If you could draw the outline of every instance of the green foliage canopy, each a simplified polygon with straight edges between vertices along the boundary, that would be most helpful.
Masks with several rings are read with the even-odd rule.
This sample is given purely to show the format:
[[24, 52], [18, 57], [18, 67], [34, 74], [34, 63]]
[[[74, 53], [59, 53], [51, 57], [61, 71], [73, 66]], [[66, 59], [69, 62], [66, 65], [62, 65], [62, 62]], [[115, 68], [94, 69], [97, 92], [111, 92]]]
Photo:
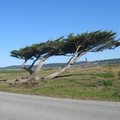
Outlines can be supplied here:
[[[116, 33], [111, 31], [97, 31], [93, 32], [88, 32], [81, 34], [73, 35], [75, 34], [69, 34], [65, 39], [63, 36], [55, 40], [49, 40], [46, 42], [37, 44], [33, 44], [33, 45], [22, 48], [19, 50], [15, 50], [11, 51], [11, 56], [14, 57], [26, 60], [28, 60], [36, 58], [41, 58], [45, 56], [47, 54], [49, 54], [49, 56], [66, 55], [70, 54], [74, 54], [76, 51], [76, 49], [78, 53], [87, 52], [97, 52], [102, 51], [106, 49], [113, 49], [119, 46], [120, 46], [120, 42], [119, 39], [116, 39]], [[80, 47], [79, 48], [79, 49], [76, 48]]]

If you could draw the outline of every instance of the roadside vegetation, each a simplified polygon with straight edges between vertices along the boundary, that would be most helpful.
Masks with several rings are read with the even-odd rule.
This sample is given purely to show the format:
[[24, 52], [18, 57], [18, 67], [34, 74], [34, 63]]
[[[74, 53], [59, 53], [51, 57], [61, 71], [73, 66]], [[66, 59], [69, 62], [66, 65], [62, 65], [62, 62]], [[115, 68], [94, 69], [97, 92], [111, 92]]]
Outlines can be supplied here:
[[[70, 69], [69, 69], [63, 74], [59, 77], [59, 75], [57, 78], [48, 80], [39, 81], [39, 83], [37, 86], [30, 88], [32, 87], [20, 86], [19, 84], [15, 86], [10, 85], [6, 82], [3, 80], [8, 80], [12, 82], [12, 79], [21, 77], [25, 78], [24, 77], [28, 76], [28, 73], [26, 71], [22, 70], [21, 71], [15, 70], [1, 70], [0, 73], [0, 91], [13, 92], [18, 93], [22, 93], [38, 95], [49, 96], [60, 97], [78, 99], [82, 99], [99, 100], [118, 101], [120, 101], [120, 65], [115, 65], [113, 66], [105, 66], [85, 67], [73, 67]], [[42, 69], [42, 71], [40, 72], [43, 76], [44, 77], [58, 70], [57, 68], [53, 69]]]

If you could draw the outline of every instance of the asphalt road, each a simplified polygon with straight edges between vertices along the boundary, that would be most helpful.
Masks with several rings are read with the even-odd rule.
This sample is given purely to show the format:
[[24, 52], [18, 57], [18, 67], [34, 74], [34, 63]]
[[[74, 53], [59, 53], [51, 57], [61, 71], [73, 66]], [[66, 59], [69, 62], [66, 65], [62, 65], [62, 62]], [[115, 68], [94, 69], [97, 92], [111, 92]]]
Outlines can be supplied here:
[[0, 120], [120, 120], [120, 103], [110, 102], [103, 102], [93, 101], [75, 100], [65, 99], [46, 97], [36, 96], [28, 95], [14, 94], [10, 93], [0, 92]]

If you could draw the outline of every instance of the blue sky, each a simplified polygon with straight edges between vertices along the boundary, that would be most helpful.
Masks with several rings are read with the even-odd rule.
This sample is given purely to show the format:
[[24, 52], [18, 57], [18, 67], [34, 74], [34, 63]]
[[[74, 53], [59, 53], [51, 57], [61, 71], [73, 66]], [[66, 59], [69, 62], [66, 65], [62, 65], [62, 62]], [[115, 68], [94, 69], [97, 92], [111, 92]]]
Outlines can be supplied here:
[[[82, 33], [87, 31], [104, 30], [112, 30], [116, 32], [117, 32], [117, 38], [120, 38], [120, 0], [58, 0], [4, 0], [0, 0], [0, 55], [0, 67], [11, 65], [17, 65], [22, 63], [22, 60], [15, 58], [10, 57], [10, 51], [21, 48], [34, 43], [39, 43], [45, 41], [49, 39], [54, 39], [59, 37], [63, 35], [65, 36], [69, 34], [70, 33]], [[120, 48], [118, 48], [114, 50], [106, 51], [99, 53], [90, 53], [86, 54], [87, 59], [90, 60], [109, 59], [116, 58], [120, 58], [120, 53], [119, 55]], [[47, 62], [47, 63], [54, 62], [65, 62], [70, 58], [66, 57], [51, 57]], [[82, 60], [86, 59], [84, 55], [81, 59]]]

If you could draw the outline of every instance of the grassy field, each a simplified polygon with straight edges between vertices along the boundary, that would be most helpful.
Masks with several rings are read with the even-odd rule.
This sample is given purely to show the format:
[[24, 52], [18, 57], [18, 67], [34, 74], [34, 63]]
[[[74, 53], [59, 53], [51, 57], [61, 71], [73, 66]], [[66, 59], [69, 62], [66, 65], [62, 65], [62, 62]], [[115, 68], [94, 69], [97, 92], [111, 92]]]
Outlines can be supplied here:
[[[67, 71], [59, 77], [55, 79], [46, 81], [40, 81], [38, 86], [33, 88], [17, 87], [17, 86], [12, 87], [7, 84], [3, 82], [0, 82], [0, 91], [14, 92], [17, 93], [24, 93], [31, 94], [49, 96], [60, 97], [77, 99], [81, 99], [98, 100], [116, 101], [120, 101], [120, 65], [115, 65], [117, 66], [98, 67], [100, 66], [95, 67], [83, 68], [72, 68]], [[12, 71], [0, 71], [0, 80], [7, 79], [11, 79], [18, 77], [23, 77], [29, 75], [24, 71], [16, 71], [10, 70]], [[44, 76], [45, 76], [57, 70], [55, 69], [45, 69], [47, 70], [42, 70], [41, 74]]]

